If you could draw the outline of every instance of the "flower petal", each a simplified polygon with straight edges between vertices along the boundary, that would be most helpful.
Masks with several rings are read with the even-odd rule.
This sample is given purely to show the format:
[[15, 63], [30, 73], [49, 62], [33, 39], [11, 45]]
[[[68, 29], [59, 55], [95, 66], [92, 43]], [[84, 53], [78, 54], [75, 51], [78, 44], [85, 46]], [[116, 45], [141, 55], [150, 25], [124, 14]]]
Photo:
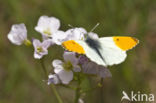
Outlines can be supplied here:
[[52, 64], [54, 68], [58, 66], [62, 66], [63, 62], [61, 60], [57, 59], [56, 59], [54, 60], [53, 60]]
[[45, 31], [49, 30], [47, 31], [51, 34], [52, 34], [58, 30], [60, 26], [60, 21], [56, 18], [55, 17], [41, 16], [38, 21], [38, 23], [36, 27], [35, 26], [35, 30], [39, 32], [44, 35], [47, 35], [43, 32]]
[[34, 52], [34, 58], [37, 59], [41, 59], [43, 56], [48, 54], [48, 50], [47, 50], [50, 45], [51, 45], [51, 41], [46, 40], [41, 43], [39, 40], [35, 39], [33, 40]]
[[57, 74], [50, 74], [48, 77], [48, 84], [47, 82], [48, 85], [53, 84], [59, 84], [60, 82], [59, 78], [58, 78]]
[[60, 79], [63, 84], [68, 84], [73, 78], [73, 72], [71, 71], [67, 71], [63, 69], [64, 70], [62, 70], [58, 73], [57, 73]]
[[65, 61], [66, 62], [70, 61], [72, 64], [73, 65], [77, 65], [78, 63], [78, 57], [77, 59], [74, 52], [64, 52], [63, 56]]
[[66, 35], [68, 35], [67, 38], [68, 36], [67, 40], [84, 40], [85, 36], [83, 35], [87, 34], [87, 31], [83, 28], [73, 28], [75, 29], [70, 29], [66, 31]]
[[46, 39], [48, 40], [44, 40], [42, 44], [42, 47], [46, 49], [50, 46], [52, 45], [52, 40], [50, 39]]
[[40, 59], [44, 56], [36, 52], [34, 52], [34, 58], [36, 59]]
[[97, 74], [98, 70], [97, 69], [97, 64], [96, 64], [93, 62], [88, 62], [82, 65], [82, 70], [84, 73], [91, 74]]
[[99, 38], [97, 34], [93, 32], [89, 32], [88, 35], [90, 37], [94, 39], [98, 39]]
[[79, 64], [83, 65], [84, 64], [88, 62], [89, 61], [87, 57], [83, 55], [80, 55], [79, 58]]
[[74, 72], [80, 72], [81, 70], [80, 66], [79, 65], [75, 65], [73, 69]]
[[84, 73], [91, 74], [96, 74], [100, 76], [102, 78], [111, 77], [112, 76], [110, 71], [108, 71], [110, 70], [105, 67], [97, 64], [93, 62], [90, 62], [86, 63], [85, 61], [85, 64], [82, 64], [82, 70]]
[[54, 72], [57, 74], [61, 71], [65, 69], [62, 67], [64, 66], [60, 65], [54, 68]]
[[39, 47], [37, 46], [41, 46], [41, 42], [37, 39], [33, 39], [33, 44], [34, 48]]
[[112, 75], [110, 71], [108, 71], [110, 70], [105, 67], [101, 66], [99, 66], [98, 70], [99, 70], [97, 74], [102, 78], [111, 77], [112, 77]]
[[8, 39], [14, 44], [17, 45], [21, 45], [26, 39], [27, 41], [27, 31], [25, 25], [26, 24], [21, 23], [23, 24], [16, 24], [12, 25], [11, 30], [8, 35]]
[[52, 39], [55, 44], [60, 45], [62, 44], [62, 42], [66, 41], [67, 34], [66, 36], [65, 32], [61, 31], [59, 31], [55, 32], [52, 36]]

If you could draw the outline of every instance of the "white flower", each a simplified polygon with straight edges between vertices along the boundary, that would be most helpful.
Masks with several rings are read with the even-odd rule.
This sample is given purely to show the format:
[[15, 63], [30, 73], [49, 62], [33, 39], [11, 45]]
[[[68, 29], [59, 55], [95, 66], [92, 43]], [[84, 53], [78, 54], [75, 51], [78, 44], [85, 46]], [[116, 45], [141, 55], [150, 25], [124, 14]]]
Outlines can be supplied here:
[[41, 16], [38, 21], [38, 23], [36, 27], [35, 26], [35, 30], [41, 33], [43, 37], [43, 38], [47, 38], [53, 36], [51, 35], [58, 31], [59, 27], [60, 27], [60, 23], [59, 19], [55, 18], [55, 17]]
[[27, 31], [25, 25], [26, 24], [21, 23], [23, 24], [16, 24], [12, 25], [11, 30], [8, 35], [8, 39], [14, 44], [16, 45], [20, 45], [27, 41]]
[[51, 44], [51, 40], [45, 40], [41, 43], [39, 40], [35, 39], [33, 40], [34, 52], [34, 58], [39, 59], [41, 59], [43, 56], [48, 54], [48, 49], [47, 51], [48, 48]]
[[88, 32], [87, 34], [87, 31], [83, 28], [79, 27], [81, 28], [76, 28], [70, 29], [65, 32], [66, 34], [66, 40], [65, 38], [66, 42], [68, 40], [85, 40], [87, 36], [88, 36], [93, 39], [98, 39], [99, 38], [97, 34], [93, 32]]
[[94, 39], [98, 39], [99, 38], [97, 34], [93, 32], [89, 32], [88, 35], [90, 38]]
[[67, 38], [65, 39], [67, 40], [84, 40], [85, 38], [86, 33], [87, 35], [87, 31], [83, 28], [73, 28], [66, 31]]
[[57, 74], [50, 74], [48, 77], [48, 83], [46, 84], [50, 85], [51, 83], [54, 84], [59, 84], [60, 82], [59, 78], [58, 78]]
[[58, 45], [61, 45], [62, 43], [62, 42], [66, 41], [67, 36], [64, 31], [57, 31], [57, 32], [53, 34], [52, 38], [52, 42], [53, 42]]
[[[54, 60], [52, 64], [53, 64], [54, 68], [54, 71], [58, 76], [60, 80], [63, 84], [68, 84], [73, 78], [73, 72], [70, 70], [65, 70], [63, 66], [64, 63], [60, 60]], [[57, 66], [57, 64], [58, 64], [58, 65]]]
[[[64, 52], [63, 56], [64, 58], [65, 63], [70, 64], [72, 64], [72, 68], [74, 71], [75, 72], [80, 72], [81, 70], [80, 66], [78, 65], [79, 61], [79, 58], [77, 58], [75, 53], [73, 52]], [[66, 65], [65, 66], [66, 68]], [[68, 65], [67, 66], [68, 68]]]
[[72, 28], [74, 29], [70, 29], [65, 32], [61, 31], [59, 31], [55, 32], [52, 36], [52, 40], [55, 44], [60, 45], [62, 44], [62, 42], [70, 40], [84, 40], [85, 36], [86, 32], [87, 33], [85, 29], [81, 28]]
[[73, 71], [78, 72], [82, 71], [81, 70], [79, 66], [78, 65], [78, 58], [76, 58], [75, 53], [71, 52], [65, 52], [63, 55], [64, 58], [64, 62], [60, 61], [62, 60], [57, 60], [57, 59], [52, 62], [53, 68], [54, 66], [54, 71], [60, 80], [60, 82], [64, 84], [68, 84], [72, 79], [73, 81]]

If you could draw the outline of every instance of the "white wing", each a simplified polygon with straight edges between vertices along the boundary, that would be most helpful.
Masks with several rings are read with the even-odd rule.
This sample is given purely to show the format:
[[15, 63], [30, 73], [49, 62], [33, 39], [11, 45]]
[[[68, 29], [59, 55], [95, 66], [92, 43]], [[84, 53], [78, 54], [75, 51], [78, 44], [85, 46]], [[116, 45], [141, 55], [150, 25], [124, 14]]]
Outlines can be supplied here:
[[102, 37], [104, 38], [100, 38], [99, 40], [101, 47], [101, 49], [99, 49], [101, 54], [105, 60], [106, 64], [108, 65], [119, 64], [124, 61], [127, 55], [126, 56], [126, 51], [121, 50], [120, 48], [116, 46], [113, 40], [113, 37]]
[[100, 65], [106, 66], [109, 65], [118, 64], [124, 61], [127, 55], [126, 56], [126, 51], [121, 50], [120, 48], [116, 46], [114, 42], [112, 37], [105, 37], [98, 39], [98, 40], [101, 46], [101, 48], [99, 48], [99, 50], [104, 60], [102, 60], [102, 59], [95, 50], [88, 46], [87, 43], [86, 43], [83, 41], [75, 41], [78, 43], [84, 48], [86, 55], [90, 60]]

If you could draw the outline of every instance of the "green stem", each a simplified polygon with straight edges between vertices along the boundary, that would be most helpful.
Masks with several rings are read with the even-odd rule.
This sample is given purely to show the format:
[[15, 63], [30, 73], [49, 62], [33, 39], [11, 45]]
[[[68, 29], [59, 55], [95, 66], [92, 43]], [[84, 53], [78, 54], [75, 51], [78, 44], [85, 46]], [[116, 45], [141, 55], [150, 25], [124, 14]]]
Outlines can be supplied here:
[[63, 103], [63, 102], [60, 96], [55, 87], [55, 85], [51, 84], [51, 88], [55, 95], [59, 103]]
[[80, 94], [80, 78], [78, 73], [78, 87], [76, 88], [75, 95], [74, 103], [78, 103], [79, 102]]
[[40, 62], [42, 67], [42, 69], [44, 73], [45, 79], [48, 79], [48, 74], [46, 68], [44, 64], [44, 57], [43, 57]]
[[101, 95], [101, 102], [99, 103], [104, 103], [103, 96], [103, 78], [101, 78], [101, 91], [100, 89]]
[[80, 94], [80, 89], [78, 87], [75, 92], [75, 98], [74, 103], [78, 103], [79, 102]]
[[[55, 87], [55, 85], [51, 84], [51, 88], [58, 101], [58, 103], [63, 103], [63, 102], [60, 96]], [[44, 57], [43, 59], [42, 57], [41, 62], [42, 69], [45, 75], [45, 78], [48, 79], [48, 74], [46, 68], [44, 64]]]

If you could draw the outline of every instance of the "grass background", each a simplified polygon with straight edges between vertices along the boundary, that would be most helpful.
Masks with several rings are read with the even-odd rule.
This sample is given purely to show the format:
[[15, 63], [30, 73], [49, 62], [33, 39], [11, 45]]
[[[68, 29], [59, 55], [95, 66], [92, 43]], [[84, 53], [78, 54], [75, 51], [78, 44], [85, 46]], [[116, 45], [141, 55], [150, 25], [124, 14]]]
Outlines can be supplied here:
[[[135, 49], [128, 51], [128, 56], [125, 62], [119, 65], [116, 65], [112, 67], [109, 67], [112, 73], [113, 77], [108, 79], [104, 80], [103, 98], [104, 102], [102, 103], [119, 103], [122, 95], [122, 91], [125, 90], [129, 94], [132, 90], [136, 92], [139, 91], [142, 93], [152, 93], [156, 95], [156, 80], [155, 82], [156, 74], [156, 7], [156, 0], [0, 0], [0, 103], [58, 103], [55, 97], [43, 81], [43, 74], [41, 68], [40, 61], [33, 59], [33, 48], [28, 48], [24, 46], [16, 46], [10, 43], [8, 39], [7, 40], [7, 35], [10, 30], [12, 24], [25, 23], [27, 27], [28, 31], [28, 38], [36, 37], [34, 38], [40, 38], [40, 34], [35, 31], [33, 27], [37, 24], [38, 18], [42, 15], [55, 16], [61, 20], [61, 29], [66, 30], [69, 28], [67, 24], [70, 24], [74, 26], [83, 27], [89, 31], [98, 21], [100, 24], [95, 31], [100, 36], [116, 36], [120, 35], [137, 37], [140, 41], [139, 45]], [[84, 96], [85, 103], [101, 103], [101, 89], [95, 89]], [[56, 58], [61, 58], [61, 49], [57, 46], [56, 49], [51, 48], [45, 62], [49, 72], [51, 72], [51, 61]], [[65, 103], [73, 103], [74, 92], [70, 90], [65, 88], [57, 87]], [[93, 82], [92, 85], [96, 85]]]

